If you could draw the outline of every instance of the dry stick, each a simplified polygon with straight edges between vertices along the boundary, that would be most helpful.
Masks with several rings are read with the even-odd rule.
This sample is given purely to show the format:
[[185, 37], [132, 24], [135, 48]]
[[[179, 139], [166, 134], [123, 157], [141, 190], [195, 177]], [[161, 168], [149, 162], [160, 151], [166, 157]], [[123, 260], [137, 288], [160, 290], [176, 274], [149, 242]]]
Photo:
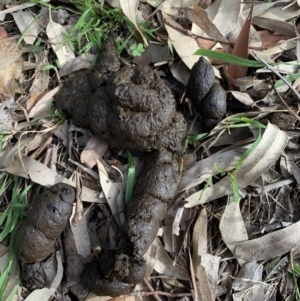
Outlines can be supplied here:
[[57, 158], [58, 145], [53, 144], [51, 156], [50, 165], [50, 169], [56, 172], [56, 168]]
[[48, 164], [50, 161], [50, 160], [52, 153], [52, 146], [48, 148], [45, 155], [43, 162], [44, 165], [48, 166]]
[[[198, 35], [195, 34], [191, 32], [191, 31], [178, 26], [176, 26], [170, 22], [168, 20], [164, 19], [165, 24], [166, 24], [174, 29], [179, 31], [195, 39], [195, 38], [199, 38], [214, 42], [218, 43], [223, 44], [234, 46], [236, 44], [231, 42], [215, 39]], [[249, 46], [250, 49], [261, 50], [259, 51], [266, 49], [266, 48], [261, 47]]]
[[300, 121], [300, 117], [292, 110], [281, 96], [277, 90], [274, 86], [273, 84], [273, 89], [274, 89], [276, 94], [279, 98], [280, 100], [290, 113], [299, 121]]
[[99, 179], [99, 175], [95, 172], [89, 168], [88, 168], [81, 164], [69, 158], [68, 161], [72, 163], [81, 169], [86, 173], [90, 175], [94, 180], [98, 181]]
[[283, 77], [280, 73], [271, 66], [263, 59], [254, 51], [252, 52], [256, 59], [263, 63], [267, 69], [268, 69], [274, 73], [277, 76], [285, 83], [288, 85], [288, 86], [294, 93], [300, 102], [300, 95], [296, 89]]
[[[150, 292], [154, 292], [154, 290], [151, 285], [145, 277], [143, 280], [143, 282], [144, 284]], [[156, 294], [154, 294], [153, 297], [156, 301], [162, 301], [160, 297]]]
[[53, 138], [51, 137], [49, 137], [45, 142], [44, 144], [40, 146], [37, 150], [32, 153], [29, 157], [33, 159], [35, 158], [43, 152], [52, 142]]
[[72, 221], [73, 226], [75, 226], [82, 218], [82, 208], [81, 195], [82, 189], [81, 176], [80, 172], [77, 172], [76, 170], [76, 206], [75, 213], [74, 217]]
[[[193, 297], [191, 293], [171, 293], [160, 291], [154, 291], [152, 292], [133, 292], [129, 294], [121, 296], [124, 297], [137, 296], [141, 297], [146, 296], [161, 295], [166, 296], [172, 298]], [[120, 297], [116, 297], [116, 298], [109, 299], [108, 301], [112, 301], [118, 299], [118, 301]]]

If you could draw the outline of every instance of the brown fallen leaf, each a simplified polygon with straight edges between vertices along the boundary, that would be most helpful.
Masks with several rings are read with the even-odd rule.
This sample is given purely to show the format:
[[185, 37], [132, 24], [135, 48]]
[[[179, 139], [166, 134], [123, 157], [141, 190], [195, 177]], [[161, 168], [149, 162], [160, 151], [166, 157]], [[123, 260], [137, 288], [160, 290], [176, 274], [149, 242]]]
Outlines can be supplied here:
[[270, 31], [266, 30], [261, 30], [257, 32], [260, 34], [262, 42], [262, 47], [265, 48], [270, 48], [276, 45], [277, 43], [285, 38], [283, 35], [271, 33]]
[[0, 40], [0, 50], [1, 48], [0, 55], [0, 94], [5, 98], [14, 98], [14, 94], [13, 85], [15, 79], [19, 77], [22, 71], [22, 66], [21, 57], [22, 53], [17, 47], [17, 40], [14, 38], [9, 38], [2, 29], [0, 33], [1, 33]]
[[[241, 30], [235, 43], [234, 50], [233, 48], [232, 54], [238, 56], [242, 58], [248, 58], [249, 40], [250, 31], [252, 20], [252, 15], [254, 3], [254, 1], [252, 1], [252, 6], [248, 16]], [[245, 77], [247, 73], [247, 67], [239, 66], [231, 64], [229, 64], [228, 69], [228, 76], [234, 79]], [[235, 87], [230, 83], [229, 84], [229, 89], [234, 91]]]

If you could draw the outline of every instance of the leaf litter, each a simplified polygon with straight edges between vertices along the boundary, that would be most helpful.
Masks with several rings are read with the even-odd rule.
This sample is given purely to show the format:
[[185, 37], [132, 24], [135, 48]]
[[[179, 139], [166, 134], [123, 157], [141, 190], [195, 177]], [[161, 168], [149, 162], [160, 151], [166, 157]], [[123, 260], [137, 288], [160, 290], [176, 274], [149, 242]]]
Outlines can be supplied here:
[[[148, 293], [153, 295], [160, 290], [168, 296], [212, 300], [275, 300], [276, 293], [286, 300], [293, 298], [298, 288], [292, 267], [297, 258], [295, 251], [299, 245], [299, 209], [298, 194], [299, 170], [297, 158], [299, 133], [296, 122], [283, 122], [287, 128], [283, 128], [271, 115], [290, 116], [279, 97], [272, 89], [274, 75], [265, 68], [232, 75], [231, 71], [226, 75], [226, 66], [221, 62], [214, 63], [216, 74], [223, 85], [230, 83], [236, 86], [235, 90], [228, 88], [228, 98], [237, 106], [245, 105], [250, 112], [235, 115], [234, 107], [227, 115], [204, 140], [189, 142], [185, 159], [190, 155], [197, 160], [183, 169], [177, 200], [172, 204], [160, 231], [145, 256], [147, 263], [147, 277], [153, 291]], [[29, 2], [18, 6], [8, 7], [0, 12], [2, 20], [11, 14], [22, 37], [19, 43], [10, 30], [8, 36], [0, 37], [1, 48], [0, 53], [0, 91], [2, 98], [0, 114], [1, 136], [0, 166], [3, 171], [43, 186], [50, 186], [59, 182], [69, 183], [75, 187], [76, 172], [81, 171], [83, 179], [82, 199], [85, 208], [83, 219], [71, 229], [74, 236], [76, 253], [88, 258], [94, 246], [114, 243], [114, 236], [124, 221], [124, 199], [128, 166], [122, 153], [116, 153], [100, 141], [95, 140], [91, 133], [59, 128], [64, 120], [62, 113], [55, 111], [52, 100], [62, 80], [78, 70], [90, 68], [95, 52], [77, 56], [64, 39], [68, 31], [68, 17], [53, 21], [51, 12], [48, 19], [41, 19], [37, 12], [42, 9], [38, 4]], [[200, 48], [214, 49], [234, 53], [253, 60], [252, 49], [267, 62], [281, 61], [296, 62], [299, 58], [294, 19], [300, 15], [299, 3], [295, 1], [255, 2], [252, 14], [252, 22], [244, 23], [251, 10], [251, 5], [235, 0], [206, 2], [200, 6], [191, 1], [163, 1], [161, 5], [149, 0], [149, 6], [157, 23], [167, 29], [154, 32], [155, 40], [170, 51], [167, 63], [175, 77], [186, 85], [190, 70], [198, 59], [194, 53]], [[138, 45], [142, 40], [147, 51], [147, 41], [140, 20], [140, 1], [126, 1], [113, 2], [114, 7], [120, 6], [140, 35], [131, 38]], [[46, 28], [48, 43], [52, 47], [55, 59], [46, 46], [31, 56], [23, 48], [38, 42], [41, 22], [47, 22], [41, 27]], [[55, 292], [58, 299], [59, 283], [64, 269], [60, 267], [57, 280], [51, 288], [33, 292], [24, 300], [49, 299]], [[250, 118], [265, 125], [257, 145], [234, 172], [244, 153], [251, 148], [260, 135], [252, 122], [244, 126], [229, 119], [242, 117]], [[92, 243], [91, 229], [97, 221], [90, 217], [94, 209], [107, 227], [94, 234], [97, 243]], [[277, 69], [280, 74], [295, 74], [299, 67], [295, 64], [290, 66], [279, 65]], [[36, 68], [34, 72], [22, 70], [22, 60], [29, 63], [33, 56]], [[287, 93], [281, 95], [288, 103], [290, 109], [297, 113], [297, 107], [292, 102], [294, 95]], [[142, 285], [143, 291], [120, 299], [140, 299], [150, 288]], [[197, 134], [198, 122], [188, 122], [191, 134]], [[104, 300], [91, 294], [85, 300]], [[183, 103], [187, 109], [190, 102], [183, 96]], [[131, 47], [124, 46], [128, 57]], [[54, 139], [48, 140], [50, 135], [56, 132]], [[238, 192], [239, 202], [233, 202]], [[233, 174], [236, 178], [236, 188], [232, 179]], [[86, 202], [92, 203], [91, 207], [87, 207]], [[289, 290], [280, 287], [289, 285]], [[297, 149], [289, 148], [293, 143]], [[38, 10], [30, 11], [33, 6]], [[125, 36], [118, 36], [125, 41]]]

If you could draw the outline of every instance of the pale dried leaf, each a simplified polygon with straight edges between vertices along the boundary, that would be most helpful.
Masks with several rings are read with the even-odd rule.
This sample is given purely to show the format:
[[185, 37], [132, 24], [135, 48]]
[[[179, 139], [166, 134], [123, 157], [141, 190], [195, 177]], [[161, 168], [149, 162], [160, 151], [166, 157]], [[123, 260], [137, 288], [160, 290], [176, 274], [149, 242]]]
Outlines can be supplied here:
[[[219, 227], [221, 232], [222, 238], [228, 249], [232, 251], [233, 255], [234, 247], [234, 243], [248, 240], [248, 236], [240, 210], [240, 204], [233, 202], [233, 198], [231, 195], [228, 200], [228, 203], [222, 216]], [[246, 262], [238, 257], [237, 259], [240, 265], [242, 265]]]
[[219, 30], [223, 37], [227, 38], [227, 37], [233, 30], [236, 26], [238, 19], [240, 15], [241, 3], [239, 0], [227, 0], [221, 2], [217, 13], [215, 17], [212, 21], [215, 26]]
[[[29, 3], [23, 3], [23, 4], [10, 7], [8, 9], [1, 11], [0, 12], [0, 21], [3, 21], [6, 15], [7, 14], [11, 13], [28, 8], [36, 5], [38, 3], [33, 3], [27, 2]], [[49, 1], [43, 0], [43, 2], [49, 2], [50, 0]]]
[[216, 163], [222, 171], [228, 171], [233, 169], [236, 165], [242, 153], [234, 150], [230, 150], [225, 152], [213, 155], [207, 158], [197, 162], [190, 168], [184, 171], [182, 175], [178, 190], [182, 191], [195, 186], [199, 184], [220, 172], [215, 168]]
[[216, 26], [215, 25], [209, 18], [207, 12], [198, 6], [194, 5], [193, 9], [185, 9], [185, 14], [188, 19], [195, 24], [200, 28], [206, 33], [208, 37], [221, 41], [227, 42], [227, 41]]
[[[49, 74], [49, 70], [41, 70], [41, 68], [38, 68], [35, 73], [35, 77], [31, 87], [30, 90], [30, 94], [37, 94], [46, 91], [48, 88], [50, 79]], [[42, 65], [46, 65], [48, 63], [46, 57]]]
[[177, 279], [187, 280], [191, 280], [190, 279], [188, 271], [175, 264], [175, 265], [166, 252], [159, 239], [156, 237], [152, 244], [154, 244], [157, 248], [157, 260], [155, 264], [154, 268], [158, 273], [166, 275], [172, 276]]
[[12, 14], [17, 25], [23, 37], [26, 44], [33, 45], [38, 35], [39, 29], [38, 23], [30, 12], [26, 10], [22, 11], [19, 11]]
[[287, 38], [294, 38], [295, 34], [294, 29], [292, 24], [285, 21], [270, 19], [272, 18], [264, 18], [259, 16], [254, 18], [252, 24], [268, 30], [282, 35]]
[[119, 226], [121, 227], [121, 217], [123, 212], [125, 208], [124, 199], [123, 200], [122, 208], [118, 203], [117, 200], [120, 194], [123, 199], [124, 194], [125, 184], [124, 182], [115, 182], [109, 178], [109, 177], [101, 161], [97, 160], [97, 163], [99, 174], [101, 186], [112, 213], [114, 216]]
[[147, 279], [150, 278], [151, 275], [153, 271], [155, 264], [157, 260], [158, 248], [154, 243], [152, 243], [144, 255], [143, 258], [145, 260], [146, 264], [145, 278]]
[[181, 61], [179, 62], [175, 62], [170, 66], [170, 70], [173, 76], [179, 81], [185, 85], [187, 85], [190, 75], [190, 69]]
[[162, 2], [162, 3], [159, 7], [160, 10], [166, 14], [176, 17], [177, 17], [181, 14], [180, 10], [186, 8], [193, 8], [194, 4], [194, 1], [192, 0], [166, 0]]
[[71, 126], [67, 123], [63, 123], [65, 124], [60, 125], [59, 124], [53, 132], [53, 134], [62, 140], [62, 144], [66, 147], [67, 147], [68, 140], [69, 138], [68, 131], [70, 127]]
[[1, 48], [0, 57], [0, 70], [3, 70], [12, 64], [18, 62], [21, 57], [22, 53], [17, 47], [17, 39], [15, 38], [0, 38], [0, 50]]
[[70, 74], [76, 71], [84, 69], [89, 69], [93, 60], [95, 57], [95, 55], [89, 54], [81, 54], [81, 55], [71, 60], [70, 60], [60, 69], [59, 74], [61, 76], [65, 76]]
[[243, 104], [247, 106], [252, 106], [254, 102], [248, 93], [241, 92], [237, 91], [231, 91], [232, 95], [239, 101]]
[[59, 91], [60, 87], [58, 85], [57, 87], [51, 90], [44, 95], [36, 104], [31, 110], [28, 116], [31, 118], [45, 116], [49, 115], [49, 104], [52, 100], [53, 96]]
[[75, 57], [75, 55], [73, 51], [69, 45], [65, 42], [64, 43], [64, 38], [67, 34], [67, 32], [63, 26], [59, 24], [52, 21], [50, 21], [46, 28], [46, 32], [52, 46], [53, 51], [55, 52], [60, 64], [60, 67], [63, 67], [69, 60], [73, 60]]
[[[262, 43], [260, 34], [257, 32], [253, 26], [251, 26], [250, 29], [249, 41], [249, 45], [252, 47], [256, 47], [258, 48], [262, 47]], [[234, 29], [228, 36], [228, 40], [233, 43], [236, 41], [239, 34], [245, 22], [245, 19], [241, 14]], [[253, 24], [253, 19], [252, 22]]]
[[146, 39], [140, 30], [138, 25], [136, 21], [138, 8], [139, 0], [119, 0], [121, 8], [123, 12], [131, 21], [132, 22], [142, 38], [145, 45], [147, 46], [148, 44]]
[[[276, 6], [271, 9], [269, 9], [260, 14], [259, 17], [267, 18], [270, 19], [279, 20], [285, 22], [286, 20], [290, 20], [300, 15], [300, 10], [296, 3], [293, 5], [284, 9], [282, 9], [285, 1], [282, 1], [282, 5], [276, 5]], [[277, 4], [277, 0], [276, 3]]]
[[212, 300], [215, 300], [217, 291], [219, 272], [219, 268], [221, 260], [221, 257], [215, 256], [211, 254], [202, 254], [201, 257], [201, 265], [205, 270], [205, 272], [207, 276], [209, 286], [212, 298]]
[[0, 94], [4, 95], [6, 99], [14, 96], [13, 84], [15, 79], [21, 75], [22, 69], [21, 51], [16, 47], [17, 43], [16, 39], [6, 38], [0, 38], [0, 50], [1, 48], [0, 57]]
[[271, 56], [280, 53], [284, 52], [282, 51], [293, 49], [296, 45], [296, 41], [293, 39], [289, 39], [291, 40], [283, 41], [279, 42], [278, 44], [273, 47], [269, 49], [263, 50], [263, 53], [268, 56]]
[[89, 168], [92, 168], [95, 164], [96, 166], [97, 160], [98, 160], [103, 157], [104, 154], [108, 147], [108, 144], [102, 140], [95, 136], [93, 136], [88, 142], [81, 154], [80, 159], [81, 162], [86, 164]]
[[198, 296], [199, 296], [199, 300], [206, 301], [212, 301], [214, 300], [210, 288], [207, 275], [205, 270], [203, 266], [199, 265], [197, 275], [198, 280], [196, 284], [196, 288]]
[[[199, 48], [197, 43], [195, 39], [194, 39], [190, 36], [188, 36], [170, 26], [166, 24], [165, 25], [165, 26], [168, 32], [169, 38], [173, 46], [183, 61], [190, 70], [197, 61], [198, 61], [199, 57], [199, 56], [194, 55], [194, 54]], [[175, 25], [177, 27], [181, 27], [180, 25], [165, 14], [163, 14], [164, 19], [169, 20], [167, 21]]]
[[13, 98], [8, 98], [10, 99], [5, 100], [0, 103], [0, 130], [3, 131], [10, 131], [13, 129], [13, 125], [14, 119], [13, 120], [14, 113], [15, 103]]
[[58, 287], [59, 286], [63, 276], [63, 268], [61, 258], [59, 252], [56, 252], [57, 262], [58, 262], [57, 269], [57, 273], [50, 288], [48, 288], [38, 289], [32, 292], [25, 300], [26, 301], [32, 301], [41, 300], [46, 301], [50, 299], [55, 292]]
[[74, 205], [72, 214], [70, 218], [70, 222], [71, 230], [72, 231], [75, 244], [76, 248], [78, 254], [84, 256], [82, 257], [87, 257], [91, 252], [91, 244], [88, 231], [87, 220], [87, 214], [89, 210], [90, 207], [86, 210], [82, 217], [82, 219], [78, 220], [74, 226], [72, 221], [75, 215], [76, 211], [76, 209]]
[[194, 271], [197, 276], [197, 270], [199, 263], [199, 259], [202, 254], [207, 253], [207, 213], [205, 208], [203, 209], [202, 209], [200, 214], [196, 221], [193, 231], [192, 241], [193, 251], [192, 258]]
[[[35, 183], [48, 187], [52, 186], [57, 183], [66, 183], [75, 186], [75, 183], [68, 179], [58, 174], [49, 168], [45, 165], [35, 160], [25, 156], [22, 156], [22, 161], [18, 154], [7, 151], [0, 153], [0, 164], [1, 168], [14, 175], [20, 176], [29, 179]], [[99, 193], [83, 186], [82, 195], [82, 199], [87, 202], [107, 203], [104, 199], [99, 198]], [[20, 146], [16, 143], [17, 148]]]
[[24, 151], [25, 155], [26, 155], [31, 151], [36, 149], [42, 145], [47, 139], [49, 136], [48, 134], [44, 135], [43, 133], [39, 132], [34, 137], [30, 142], [26, 144]]
[[262, 283], [263, 264], [258, 264], [255, 260], [244, 265], [236, 277], [232, 285], [233, 289], [241, 293], [235, 293], [236, 297], [244, 296], [243, 300], [262, 301], [269, 300], [269, 296], [271, 291], [272, 286], [266, 283]]
[[[243, 162], [240, 167], [237, 174], [237, 179], [238, 187], [242, 188], [250, 184], [264, 172], [270, 168], [278, 158], [284, 149], [288, 139], [286, 133], [280, 130], [275, 126], [269, 123], [265, 131], [259, 144]], [[220, 181], [214, 185], [202, 191], [196, 192], [186, 199], [187, 202], [186, 207], [191, 207], [208, 202], [232, 193], [232, 189], [230, 176], [226, 176]]]
[[300, 221], [290, 226], [280, 230], [270, 233], [259, 238], [239, 243], [235, 243], [234, 255], [238, 258], [246, 261], [259, 260], [267, 260], [284, 254], [289, 252], [300, 244]]
[[34, 94], [32, 94], [27, 100], [26, 104], [26, 108], [29, 112], [35, 104], [47, 93], [45, 91], [40, 93]]

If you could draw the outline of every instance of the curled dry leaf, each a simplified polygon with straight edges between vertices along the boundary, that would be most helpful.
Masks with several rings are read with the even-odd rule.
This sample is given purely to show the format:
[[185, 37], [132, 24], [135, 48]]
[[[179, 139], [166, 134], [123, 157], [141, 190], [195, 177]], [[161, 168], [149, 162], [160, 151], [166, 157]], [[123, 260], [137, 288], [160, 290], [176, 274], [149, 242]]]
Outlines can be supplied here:
[[300, 221], [290, 226], [275, 232], [270, 233], [259, 238], [234, 244], [234, 248], [233, 252], [234, 256], [248, 262], [254, 260], [267, 260], [284, 254], [289, 252], [300, 244]]
[[[286, 134], [273, 124], [269, 123], [263, 135], [259, 144], [243, 162], [238, 170], [236, 178], [239, 189], [245, 187], [257, 179], [260, 175], [271, 167], [283, 151], [286, 145], [288, 138]], [[187, 203], [184, 207], [191, 207], [211, 201], [223, 196], [233, 193], [230, 176], [226, 176], [220, 181], [214, 185], [203, 190], [196, 192], [186, 199]]]
[[[233, 202], [232, 194], [229, 198], [229, 200], [221, 219], [219, 228], [224, 242], [228, 248], [234, 255], [234, 245], [235, 243], [248, 240], [248, 236], [240, 210], [239, 203]], [[240, 258], [236, 258], [241, 266], [246, 262]]]

